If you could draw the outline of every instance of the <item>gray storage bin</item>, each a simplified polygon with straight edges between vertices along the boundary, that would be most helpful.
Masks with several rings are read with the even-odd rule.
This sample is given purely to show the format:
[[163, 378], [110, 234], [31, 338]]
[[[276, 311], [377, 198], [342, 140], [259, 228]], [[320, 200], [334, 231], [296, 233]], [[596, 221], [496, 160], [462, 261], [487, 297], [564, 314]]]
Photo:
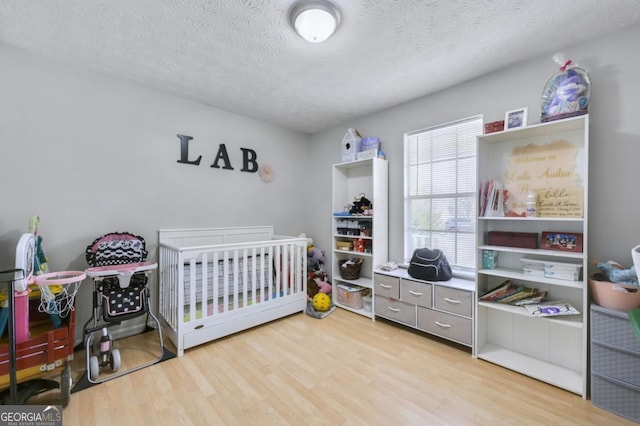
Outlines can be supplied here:
[[636, 336], [631, 326], [626, 313], [612, 310], [595, 305], [591, 305], [592, 310], [591, 315], [591, 338], [593, 342], [599, 343], [640, 353], [640, 341]]
[[631, 354], [615, 349], [602, 346], [597, 344], [592, 344], [592, 372], [599, 374], [628, 383], [632, 385], [636, 384], [640, 384], [640, 354]]
[[592, 403], [596, 406], [626, 418], [635, 422], [640, 422], [640, 388], [625, 386], [599, 376], [595, 374], [592, 377]]

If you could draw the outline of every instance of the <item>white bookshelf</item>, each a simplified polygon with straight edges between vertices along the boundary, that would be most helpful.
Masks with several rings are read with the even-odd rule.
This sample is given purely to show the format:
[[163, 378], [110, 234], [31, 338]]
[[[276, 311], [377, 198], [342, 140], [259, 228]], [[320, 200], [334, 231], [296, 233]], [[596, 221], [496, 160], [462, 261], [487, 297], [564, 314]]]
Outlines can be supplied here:
[[[521, 149], [529, 147], [547, 147], [558, 141], [568, 142], [576, 153], [575, 164], [567, 165], [567, 171], [578, 174], [583, 193], [580, 200], [583, 210], [581, 217], [477, 217], [477, 231], [476, 322], [474, 356], [586, 397], [588, 373], [588, 288], [587, 284], [588, 222], [588, 114], [578, 117], [480, 136], [478, 140], [478, 182], [491, 179], [505, 179], [518, 165], [513, 159]], [[550, 317], [533, 317], [522, 307], [479, 300], [481, 296], [489, 290], [498, 286], [507, 279], [527, 287], [534, 287], [547, 292], [549, 300], [562, 300], [570, 303], [582, 314]], [[582, 233], [582, 252], [577, 252], [531, 248], [508, 247], [488, 244], [488, 231], [538, 233], [538, 243], [542, 232]], [[570, 263], [582, 263], [582, 278], [576, 282], [524, 274], [521, 258], [529, 258]], [[482, 269], [482, 256], [485, 249], [498, 252], [497, 268], [493, 269]], [[532, 177], [524, 176], [523, 181]]]
[[[332, 180], [332, 245], [332, 284], [333, 302], [339, 307], [374, 319], [372, 310], [359, 309], [340, 303], [337, 297], [337, 286], [341, 284], [355, 285], [369, 290], [372, 298], [372, 307], [374, 297], [373, 270], [388, 259], [388, 161], [378, 157], [336, 164], [333, 165]], [[339, 260], [349, 258], [360, 259], [364, 261], [359, 278], [355, 280], [349, 280], [341, 278], [339, 267]], [[366, 198], [372, 203], [373, 211], [371, 215], [349, 215], [335, 214], [344, 212], [345, 207], [350, 206], [358, 194], [365, 194]], [[359, 239], [364, 240], [367, 248], [366, 253], [353, 250], [342, 250], [337, 248], [337, 242], [353, 242]], [[344, 227], [339, 226], [344, 220], [367, 227], [369, 235], [363, 235], [357, 232], [346, 234], [341, 232]]]

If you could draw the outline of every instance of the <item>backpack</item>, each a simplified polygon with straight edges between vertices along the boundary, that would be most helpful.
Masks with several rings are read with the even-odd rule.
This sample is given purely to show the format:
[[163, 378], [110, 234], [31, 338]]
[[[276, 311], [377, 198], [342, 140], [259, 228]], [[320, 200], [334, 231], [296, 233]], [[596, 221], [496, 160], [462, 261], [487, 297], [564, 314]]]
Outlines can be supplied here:
[[452, 271], [449, 263], [441, 249], [417, 248], [413, 254], [408, 269], [408, 273], [411, 277], [423, 280], [432, 281], [449, 281], [452, 277]]

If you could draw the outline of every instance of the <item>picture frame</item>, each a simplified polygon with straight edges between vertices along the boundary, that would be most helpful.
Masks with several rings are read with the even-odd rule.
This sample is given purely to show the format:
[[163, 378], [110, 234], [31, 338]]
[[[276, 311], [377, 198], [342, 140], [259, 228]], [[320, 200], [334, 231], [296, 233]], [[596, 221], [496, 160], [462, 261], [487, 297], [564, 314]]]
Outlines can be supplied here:
[[583, 234], [581, 233], [556, 231], [551, 231], [549, 232], [542, 232], [541, 236], [540, 247], [541, 249], [562, 251], [569, 252], [583, 252]]
[[528, 107], [525, 107], [505, 112], [505, 130], [526, 127], [527, 125]]

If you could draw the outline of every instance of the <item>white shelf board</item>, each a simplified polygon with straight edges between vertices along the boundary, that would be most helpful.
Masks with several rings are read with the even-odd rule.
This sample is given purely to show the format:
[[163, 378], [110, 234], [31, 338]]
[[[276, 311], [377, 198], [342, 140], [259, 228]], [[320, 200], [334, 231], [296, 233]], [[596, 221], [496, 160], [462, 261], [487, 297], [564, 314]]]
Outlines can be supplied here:
[[371, 278], [361, 277], [355, 280], [350, 280], [344, 279], [338, 276], [333, 278], [336, 284], [340, 282], [343, 282], [348, 284], [357, 285], [365, 288], [372, 289], [373, 287], [373, 281]]
[[348, 306], [340, 303], [336, 300], [334, 300], [334, 304], [338, 307], [358, 314], [369, 318], [374, 318], [374, 316], [373, 312], [367, 311], [363, 309], [359, 309]]
[[498, 268], [496, 269], [482, 269], [478, 271], [478, 274], [501, 277], [511, 279], [529, 281], [558, 286], [562, 286], [572, 288], [577, 288], [581, 289], [585, 286], [583, 280], [574, 281], [555, 279], [542, 276], [529, 275], [525, 274], [519, 270], [504, 268]]
[[[550, 316], [542, 317], [535, 317], [534, 320], [547, 321], [561, 325], [570, 327], [581, 328], [583, 327], [583, 315], [582, 313], [578, 315]], [[488, 302], [478, 301], [478, 306], [507, 312], [528, 317], [532, 317], [524, 307], [494, 302]]]
[[487, 344], [478, 349], [477, 356], [478, 358], [507, 368], [572, 392], [582, 396], [583, 380], [582, 375], [578, 372], [525, 355], [505, 348], [490, 344]]
[[333, 251], [336, 253], [350, 254], [351, 255], [366, 257], [372, 257], [372, 254], [370, 253], [360, 252], [345, 250], [334, 249]]
[[509, 129], [499, 132], [492, 133], [479, 136], [480, 143], [492, 143], [509, 142], [513, 140], [528, 139], [539, 136], [554, 135], [560, 133], [572, 131], [585, 131], [585, 121], [588, 117], [588, 114], [559, 120], [531, 125], [524, 128]]
[[336, 214], [334, 213], [333, 217], [336, 219], [373, 219], [373, 215], [353, 214], [346, 215], [340, 214]]
[[481, 216], [477, 218], [480, 220], [503, 221], [514, 221], [516, 222], [521, 221], [534, 222], [539, 221], [546, 222], [550, 221], [567, 222], [584, 222], [584, 217], [518, 217], [496, 216]]
[[557, 257], [568, 258], [583, 259], [586, 255], [582, 252], [572, 252], [552, 250], [537, 249], [533, 249], [514, 247], [501, 246], [489, 245], [479, 245], [477, 249], [484, 250], [493, 250], [502, 252], [517, 253], [536, 255], [540, 256]]
[[[362, 159], [350, 161], [343, 162], [334, 164], [333, 166], [337, 168], [344, 169], [354, 168], [361, 167], [364, 165], [368, 165], [372, 163], [374, 159], [374, 158], [369, 158], [367, 159]], [[376, 156], [376, 159], [380, 161], [384, 161], [384, 159], [378, 158]]]
[[[371, 240], [373, 240], [373, 237], [367, 236], [362, 236], [348, 235], [334, 234], [333, 237], [336, 238], [356, 239]], [[341, 251], [343, 250], [338, 250]]]

